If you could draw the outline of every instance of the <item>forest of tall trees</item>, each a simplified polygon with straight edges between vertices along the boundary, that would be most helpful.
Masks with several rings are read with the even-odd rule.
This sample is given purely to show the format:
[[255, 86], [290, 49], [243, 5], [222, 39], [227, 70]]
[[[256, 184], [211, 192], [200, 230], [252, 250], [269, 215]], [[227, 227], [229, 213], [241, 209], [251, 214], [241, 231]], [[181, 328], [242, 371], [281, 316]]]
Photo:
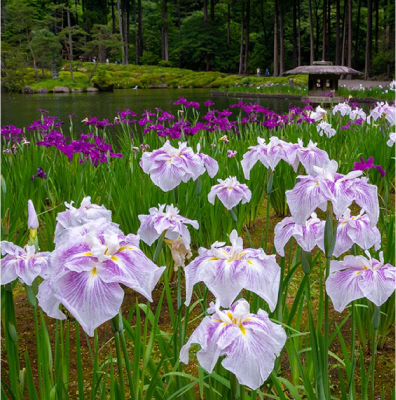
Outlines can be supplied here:
[[13, 68], [34, 67], [37, 74], [40, 69], [51, 69], [55, 75], [60, 65], [70, 64], [74, 60], [92, 60], [128, 63], [181, 67], [196, 70], [213, 70], [225, 72], [253, 73], [259, 67], [263, 72], [266, 68], [275, 76], [281, 75], [287, 69], [324, 59], [340, 65], [346, 65], [364, 72], [366, 79], [373, 76], [393, 74], [395, 63], [395, 0], [51, 0], [4, 0], [2, 4], [2, 67]]

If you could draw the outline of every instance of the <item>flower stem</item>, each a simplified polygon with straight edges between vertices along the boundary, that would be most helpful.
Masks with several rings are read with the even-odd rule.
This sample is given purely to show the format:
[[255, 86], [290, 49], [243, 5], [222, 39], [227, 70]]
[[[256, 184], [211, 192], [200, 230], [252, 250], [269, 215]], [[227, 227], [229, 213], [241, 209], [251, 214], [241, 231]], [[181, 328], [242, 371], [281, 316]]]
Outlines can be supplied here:
[[348, 384], [349, 390], [349, 396], [351, 399], [354, 398], [354, 381], [355, 359], [355, 347], [356, 325], [356, 314], [355, 303], [356, 302], [352, 301], [351, 307], [352, 319], [352, 323], [351, 321], [352, 326], [351, 341], [351, 368], [349, 380]]
[[125, 388], [123, 372], [122, 363], [123, 358], [122, 357], [121, 352], [120, 341], [120, 337], [119, 332], [115, 332], [114, 334], [116, 350], [119, 376], [120, 390], [122, 400], [123, 399], [125, 399]]
[[372, 344], [371, 363], [370, 362], [371, 370], [371, 377], [370, 400], [374, 400], [374, 394], [375, 372], [375, 358], [377, 346], [376, 343], [377, 331], [379, 327], [381, 314], [380, 316], [380, 309], [377, 305], [373, 304], [374, 307], [372, 319], [372, 323], [374, 332], [372, 340]]

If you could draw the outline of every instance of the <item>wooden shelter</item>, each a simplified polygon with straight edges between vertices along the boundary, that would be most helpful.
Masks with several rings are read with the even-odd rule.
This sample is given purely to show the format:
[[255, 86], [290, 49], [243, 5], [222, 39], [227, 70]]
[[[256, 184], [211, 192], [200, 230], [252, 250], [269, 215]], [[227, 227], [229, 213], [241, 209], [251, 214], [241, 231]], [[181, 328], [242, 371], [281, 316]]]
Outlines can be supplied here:
[[334, 91], [333, 97], [337, 97], [338, 85], [338, 81], [341, 75], [358, 75], [363, 73], [345, 66], [336, 66], [332, 65], [332, 62], [324, 61], [318, 61], [313, 63], [313, 65], [297, 67], [291, 70], [286, 71], [283, 75], [289, 75], [308, 74], [308, 96], [325, 98], [330, 92]]

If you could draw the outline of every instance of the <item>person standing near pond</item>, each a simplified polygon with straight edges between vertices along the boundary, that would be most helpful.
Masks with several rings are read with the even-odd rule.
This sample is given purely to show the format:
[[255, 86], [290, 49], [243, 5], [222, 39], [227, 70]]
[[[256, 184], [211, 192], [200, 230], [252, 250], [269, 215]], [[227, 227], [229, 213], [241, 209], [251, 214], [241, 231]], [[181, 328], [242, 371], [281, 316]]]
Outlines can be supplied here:
[[257, 77], [261, 76], [260, 75], [260, 68], [257, 68]]
[[268, 68], [266, 68], [265, 71], [265, 76], [269, 76], [270, 74]]

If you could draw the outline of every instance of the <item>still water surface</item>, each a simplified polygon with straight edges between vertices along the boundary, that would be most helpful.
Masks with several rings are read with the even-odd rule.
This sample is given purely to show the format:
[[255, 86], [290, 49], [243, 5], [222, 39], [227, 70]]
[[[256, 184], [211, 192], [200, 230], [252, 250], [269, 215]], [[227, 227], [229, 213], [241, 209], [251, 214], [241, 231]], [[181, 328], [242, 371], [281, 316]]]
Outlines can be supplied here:
[[[202, 106], [206, 100], [211, 99], [215, 104], [216, 109], [221, 110], [237, 102], [239, 98], [211, 98], [209, 89], [147, 89], [127, 90], [116, 90], [111, 93], [81, 93], [59, 94], [41, 94], [25, 95], [17, 93], [2, 93], [1, 125], [13, 124], [18, 127], [25, 127], [41, 117], [37, 108], [48, 110], [50, 116], [58, 116], [63, 121], [68, 122], [67, 114], [74, 114], [73, 120], [76, 125], [80, 125], [80, 121], [87, 117], [97, 117], [101, 119], [107, 118], [112, 122], [118, 110], [122, 110], [128, 108], [140, 115], [147, 109], [155, 111], [156, 107], [175, 114], [180, 107], [172, 103], [182, 96], [191, 101], [195, 101], [201, 104], [200, 110], [201, 115], [206, 113], [207, 107]], [[256, 102], [263, 106], [280, 113], [284, 113], [288, 111], [289, 104], [302, 105], [302, 102], [274, 99], [245, 99], [244, 102]]]

